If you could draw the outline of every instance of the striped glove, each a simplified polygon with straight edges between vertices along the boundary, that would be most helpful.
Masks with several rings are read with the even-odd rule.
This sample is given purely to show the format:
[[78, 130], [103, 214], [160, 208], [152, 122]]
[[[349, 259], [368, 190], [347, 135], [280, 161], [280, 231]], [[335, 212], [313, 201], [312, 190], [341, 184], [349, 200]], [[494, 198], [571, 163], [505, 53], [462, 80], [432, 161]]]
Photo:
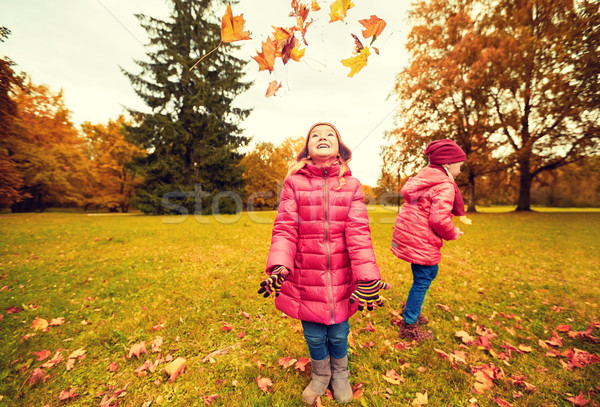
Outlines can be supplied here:
[[366, 308], [370, 311], [374, 309], [374, 305], [381, 307], [383, 303], [379, 296], [379, 290], [383, 289], [387, 290], [392, 286], [379, 280], [371, 280], [367, 281], [359, 281], [357, 289], [351, 294], [350, 301], [352, 304], [358, 300], [358, 310], [363, 311], [366, 303]]
[[265, 298], [270, 296], [274, 290], [276, 296], [278, 296], [282, 285], [289, 272], [284, 266], [277, 266], [272, 270], [272, 274], [266, 279], [260, 283], [260, 287], [257, 294], [262, 294]]

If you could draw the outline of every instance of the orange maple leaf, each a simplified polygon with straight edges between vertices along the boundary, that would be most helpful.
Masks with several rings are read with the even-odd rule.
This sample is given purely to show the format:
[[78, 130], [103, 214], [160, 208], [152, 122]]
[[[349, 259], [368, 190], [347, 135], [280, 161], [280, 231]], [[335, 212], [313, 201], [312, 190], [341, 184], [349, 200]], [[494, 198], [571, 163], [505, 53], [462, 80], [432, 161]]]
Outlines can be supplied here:
[[258, 376], [256, 380], [257, 384], [257, 385], [263, 392], [267, 392], [269, 387], [273, 385], [271, 379]]
[[251, 39], [249, 31], [244, 31], [244, 25], [245, 21], [242, 14], [234, 17], [230, 5], [228, 5], [225, 13], [222, 18], [221, 29], [221, 38], [222, 42], [228, 43], [241, 40], [246, 40]]
[[58, 317], [60, 318], [55, 318], [50, 321], [49, 326], [59, 326], [65, 323], [65, 318], [63, 317]]
[[223, 331], [230, 331], [234, 329], [234, 326], [226, 322], [223, 322], [223, 325], [221, 329]]
[[163, 370], [166, 373], [170, 375], [170, 382], [174, 382], [178, 375], [184, 371], [185, 367], [185, 363], [186, 359], [182, 357], [177, 357], [177, 358], [166, 366]]
[[386, 22], [375, 15], [371, 15], [369, 19], [358, 20], [365, 28], [362, 32], [364, 38], [368, 38], [372, 36], [378, 37], [386, 26]]
[[406, 379], [405, 379], [401, 376], [393, 369], [391, 370], [386, 370], [386, 375], [382, 377], [388, 382], [395, 385], [399, 385], [404, 382], [405, 382]]
[[36, 359], [39, 361], [41, 361], [45, 359], [52, 354], [51, 353], [49, 350], [45, 349], [39, 352], [32, 352], [39, 357]]
[[276, 54], [277, 44], [275, 40], [270, 37], [267, 40], [262, 42], [262, 52], [258, 52], [253, 58], [259, 65], [259, 71], [265, 70], [269, 70], [269, 72], [273, 72]]
[[316, 0], [313, 0], [311, 4], [311, 10], [314, 11], [319, 11], [321, 8]]
[[337, 21], [343, 21], [347, 14], [347, 10], [355, 6], [354, 5], [351, 0], [337, 0], [331, 4], [330, 9], [330, 23]]
[[361, 52], [353, 57], [341, 60], [342, 64], [347, 67], [352, 68], [347, 77], [351, 77], [357, 73], [363, 68], [367, 65], [367, 59], [370, 54], [369, 49], [370, 48], [366, 47], [361, 50]]
[[412, 405], [414, 406], [418, 406], [427, 405], [428, 403], [428, 396], [427, 392], [423, 393], [425, 394], [417, 392], [416, 394], [416, 398], [413, 400]]

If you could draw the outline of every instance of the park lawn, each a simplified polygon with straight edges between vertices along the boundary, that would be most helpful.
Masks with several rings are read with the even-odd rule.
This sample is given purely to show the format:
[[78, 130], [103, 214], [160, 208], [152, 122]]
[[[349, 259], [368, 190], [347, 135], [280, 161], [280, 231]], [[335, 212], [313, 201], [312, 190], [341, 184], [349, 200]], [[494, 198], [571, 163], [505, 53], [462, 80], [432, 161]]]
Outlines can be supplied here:
[[[275, 310], [272, 298], [264, 299], [255, 292], [263, 278], [275, 211], [216, 217], [93, 216], [55, 213], [0, 216], [0, 406], [99, 406], [103, 400], [105, 406], [302, 406], [301, 392], [310, 380], [310, 363], [303, 372], [293, 361], [308, 357], [300, 323]], [[446, 243], [438, 277], [431, 288], [423, 310], [436, 339], [415, 345], [400, 340], [397, 333], [398, 315], [411, 284], [410, 266], [394, 257], [389, 249], [396, 208], [369, 208], [374, 246], [383, 279], [393, 285], [384, 295], [386, 307], [351, 317], [350, 380], [356, 388], [354, 405], [370, 406], [411, 405], [419, 395], [432, 406], [506, 406], [564, 406], [574, 405], [571, 400], [589, 400], [588, 406], [600, 404], [599, 318], [600, 280], [600, 212], [482, 213], [471, 215], [473, 225], [459, 225], [466, 233], [459, 241]], [[171, 381], [164, 368], [175, 358], [185, 358], [185, 371]], [[148, 353], [127, 357], [144, 340]], [[257, 379], [270, 379], [272, 385], [262, 390]], [[323, 406], [337, 406], [337, 402], [321, 397]], [[151, 350], [159, 335], [163, 341], [156, 353]], [[50, 367], [58, 351], [63, 360]], [[55, 323], [43, 330], [43, 320]]]

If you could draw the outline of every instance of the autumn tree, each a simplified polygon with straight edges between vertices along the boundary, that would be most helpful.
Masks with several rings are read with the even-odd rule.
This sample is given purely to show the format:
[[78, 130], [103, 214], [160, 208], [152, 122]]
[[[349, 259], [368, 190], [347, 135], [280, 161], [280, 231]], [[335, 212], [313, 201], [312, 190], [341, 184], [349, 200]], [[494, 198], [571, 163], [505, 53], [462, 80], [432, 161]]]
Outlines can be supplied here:
[[[151, 112], [130, 111], [139, 125], [130, 127], [131, 141], [148, 150], [150, 154], [135, 161], [144, 178], [144, 184], [136, 195], [135, 206], [147, 213], [170, 213], [175, 201], [175, 207], [184, 207], [190, 212], [200, 210], [206, 213], [214, 209], [222, 213], [233, 213], [238, 206], [227, 194], [241, 195], [243, 190], [242, 168], [238, 165], [242, 157], [238, 149], [248, 143], [238, 123], [249, 114], [249, 110], [233, 107], [234, 98], [251, 85], [242, 81], [246, 62], [234, 57], [231, 51], [236, 46], [223, 42], [218, 51], [207, 56], [193, 70], [189, 70], [200, 57], [207, 54], [220, 44], [221, 26], [213, 11], [216, 2], [211, 0], [171, 0], [171, 18], [163, 20], [143, 15], [137, 16], [150, 37], [146, 61], [136, 61], [142, 71], [138, 74], [124, 72]], [[166, 201], [173, 205], [165, 206]]]
[[273, 143], [267, 142], [261, 142], [256, 144], [253, 150], [244, 156], [241, 163], [244, 169], [243, 177], [246, 185], [246, 198], [249, 208], [276, 207], [279, 197], [280, 187], [288, 171], [288, 167], [286, 160], [281, 152]]
[[11, 207], [14, 212], [42, 210], [50, 206], [84, 206], [91, 193], [89, 188], [90, 166], [91, 162], [87, 155], [84, 141], [70, 119], [70, 112], [65, 105], [62, 91], [54, 93], [45, 85], [35, 85], [28, 80], [15, 94], [14, 98], [17, 108], [17, 113], [12, 126], [7, 143], [17, 170], [23, 181], [19, 193], [25, 198], [20, 201], [13, 203]]
[[[526, 0], [434, 0], [416, 2], [411, 15], [413, 26], [406, 45], [412, 55], [411, 65], [399, 74], [396, 90], [400, 103], [397, 128], [388, 134], [390, 146], [386, 154], [392, 164], [392, 157], [398, 157], [400, 168], [413, 171], [424, 163], [423, 148], [430, 140], [448, 137], [458, 142], [468, 155], [464, 181], [469, 185], [469, 208], [474, 209], [475, 179], [487, 173], [515, 167], [519, 173], [518, 210], [529, 210], [531, 181], [539, 174], [580, 159], [598, 149], [598, 97], [600, 85], [597, 57], [600, 30], [598, 4], [585, 0], [578, 1]], [[581, 66], [588, 79], [583, 79]]]
[[[21, 191], [23, 180], [17, 168], [17, 164], [14, 160], [14, 149], [11, 145], [12, 143], [11, 130], [17, 111], [17, 107], [16, 103], [11, 96], [22, 85], [22, 78], [13, 71], [12, 66], [15, 64], [7, 58], [0, 58], [0, 175], [0, 208], [4, 208], [9, 207], [13, 204], [22, 200], [24, 196]], [[0, 27], [0, 43], [6, 39], [11, 31], [4, 27]]]
[[122, 114], [115, 120], [109, 120], [107, 124], [94, 124], [87, 122], [83, 123], [81, 127], [88, 144], [88, 153], [92, 160], [92, 177], [93, 189], [91, 198], [87, 205], [99, 208], [105, 208], [111, 211], [119, 210], [123, 213], [128, 212], [132, 198], [136, 190], [141, 184], [143, 180], [128, 164], [136, 157], [144, 157], [148, 152], [128, 142], [125, 137], [125, 119]]

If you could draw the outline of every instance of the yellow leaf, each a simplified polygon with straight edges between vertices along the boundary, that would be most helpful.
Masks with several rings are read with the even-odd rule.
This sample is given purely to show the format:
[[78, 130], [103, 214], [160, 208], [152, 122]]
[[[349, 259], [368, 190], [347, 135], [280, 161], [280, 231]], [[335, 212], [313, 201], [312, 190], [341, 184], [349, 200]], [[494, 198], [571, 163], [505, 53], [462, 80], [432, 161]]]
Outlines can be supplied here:
[[48, 325], [49, 325], [47, 320], [39, 318], [39, 316], [37, 316], [35, 320], [34, 320], [32, 324], [32, 328], [35, 330], [42, 330], [43, 332], [47, 332], [48, 330]]
[[347, 67], [351, 68], [351, 70], [347, 77], [351, 77], [358, 72], [367, 65], [367, 59], [370, 54], [368, 46], [361, 50], [360, 54], [358, 54], [353, 57], [346, 59], [341, 60], [342, 64]]
[[222, 18], [221, 31], [221, 36], [222, 42], [228, 43], [241, 40], [246, 40], [250, 39], [250, 31], [243, 31], [245, 21], [242, 14], [234, 17], [232, 13], [231, 6], [228, 4], [226, 12]]
[[355, 5], [349, 0], [337, 0], [331, 4], [330, 9], [330, 23], [337, 21], [343, 21], [347, 14], [347, 10], [353, 7]]
[[170, 382], [174, 382], [178, 375], [184, 371], [185, 367], [185, 363], [186, 359], [182, 357], [178, 357], [172, 362], [167, 365], [163, 370], [166, 373], [170, 375]]

